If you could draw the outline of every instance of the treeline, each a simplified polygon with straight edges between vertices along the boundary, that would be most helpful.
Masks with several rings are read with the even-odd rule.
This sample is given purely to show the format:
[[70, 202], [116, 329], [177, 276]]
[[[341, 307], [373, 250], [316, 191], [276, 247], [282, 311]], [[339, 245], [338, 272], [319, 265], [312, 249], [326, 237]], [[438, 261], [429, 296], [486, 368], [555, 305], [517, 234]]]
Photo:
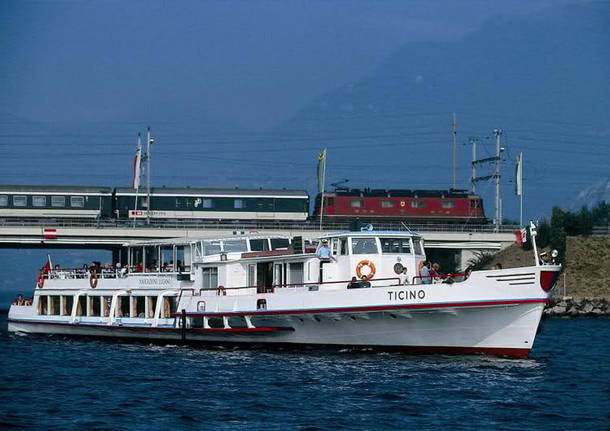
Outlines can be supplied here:
[[[577, 212], [566, 211], [558, 207], [553, 208], [550, 222], [545, 219], [541, 220], [538, 225], [536, 241], [539, 248], [544, 248], [548, 247], [555, 249], [559, 252], [558, 260], [565, 263], [566, 236], [586, 236], [591, 235], [594, 226], [607, 226], [609, 221], [610, 211], [610, 206], [605, 201], [601, 201], [591, 209], [583, 206], [581, 210]], [[530, 238], [528, 229], [528, 240], [523, 244], [523, 248], [528, 249], [532, 249], [532, 244]]]

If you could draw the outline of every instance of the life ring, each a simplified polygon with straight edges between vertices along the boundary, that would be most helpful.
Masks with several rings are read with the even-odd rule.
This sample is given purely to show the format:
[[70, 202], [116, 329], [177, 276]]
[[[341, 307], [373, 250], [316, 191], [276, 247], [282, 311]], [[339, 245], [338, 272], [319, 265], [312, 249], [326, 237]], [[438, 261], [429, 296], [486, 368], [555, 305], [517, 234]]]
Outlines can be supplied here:
[[39, 288], [43, 288], [44, 284], [44, 275], [42, 271], [38, 273], [37, 280], [37, 287]]
[[223, 286], [221, 285], [217, 287], [217, 296], [226, 296], [226, 288]]
[[[368, 280], [369, 280], [373, 278], [376, 272], [376, 268], [373, 262], [368, 260], [362, 260], [357, 264], [356, 271], [358, 278], [363, 279], [364, 276]], [[369, 274], [362, 274], [362, 268], [366, 266], [368, 266], [369, 270]]]
[[98, 284], [98, 276], [97, 272], [93, 271], [92, 271], [90, 275], [90, 280], [89, 278], [91, 288], [96, 288]]

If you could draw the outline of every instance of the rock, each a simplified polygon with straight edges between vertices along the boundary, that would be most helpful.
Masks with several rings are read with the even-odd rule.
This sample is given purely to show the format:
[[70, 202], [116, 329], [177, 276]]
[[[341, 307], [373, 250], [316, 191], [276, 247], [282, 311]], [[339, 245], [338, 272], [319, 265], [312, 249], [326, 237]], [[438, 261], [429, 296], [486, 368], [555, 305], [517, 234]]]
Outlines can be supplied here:
[[590, 302], [587, 303], [583, 305], [582, 311], [585, 313], [590, 313], [593, 311], [594, 307], [592, 303]]
[[555, 314], [560, 315], [566, 313], [566, 309], [567, 310], [565, 306], [556, 306], [551, 309], [552, 314]]

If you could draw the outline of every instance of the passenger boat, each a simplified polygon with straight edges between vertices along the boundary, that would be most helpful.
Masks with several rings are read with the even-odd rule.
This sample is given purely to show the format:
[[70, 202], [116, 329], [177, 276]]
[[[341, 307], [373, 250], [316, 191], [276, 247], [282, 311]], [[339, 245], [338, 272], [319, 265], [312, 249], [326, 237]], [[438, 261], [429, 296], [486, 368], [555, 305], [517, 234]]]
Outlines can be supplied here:
[[[414, 232], [365, 231], [323, 235], [317, 247], [311, 247], [300, 237], [260, 236], [238, 236], [216, 239], [198, 239], [190, 238], [126, 244], [122, 251], [123, 268], [78, 270], [60, 269], [41, 273], [31, 303], [21, 301], [10, 307], [8, 326], [14, 332], [112, 337], [238, 345], [330, 346], [400, 350], [416, 353], [487, 354], [519, 358], [526, 357], [532, 348], [543, 310], [561, 267], [557, 265], [540, 266], [538, 262], [528, 267], [478, 271], [433, 281], [420, 274], [425, 258], [423, 238]], [[330, 260], [318, 252], [325, 241], [330, 249]]]

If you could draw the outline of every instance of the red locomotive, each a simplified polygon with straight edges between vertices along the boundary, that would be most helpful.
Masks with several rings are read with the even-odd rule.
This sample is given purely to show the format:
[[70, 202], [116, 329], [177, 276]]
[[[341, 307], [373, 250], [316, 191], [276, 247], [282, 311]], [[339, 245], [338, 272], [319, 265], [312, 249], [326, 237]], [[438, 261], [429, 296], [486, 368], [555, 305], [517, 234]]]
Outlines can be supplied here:
[[[359, 219], [364, 222], [373, 221], [408, 221], [412, 223], [448, 222], [465, 223], [486, 223], [482, 200], [481, 196], [469, 194], [466, 190], [415, 190], [351, 189], [338, 187], [334, 192], [324, 194], [324, 220], [348, 220]], [[320, 193], [315, 200], [314, 217], [319, 217], [320, 211]]]

